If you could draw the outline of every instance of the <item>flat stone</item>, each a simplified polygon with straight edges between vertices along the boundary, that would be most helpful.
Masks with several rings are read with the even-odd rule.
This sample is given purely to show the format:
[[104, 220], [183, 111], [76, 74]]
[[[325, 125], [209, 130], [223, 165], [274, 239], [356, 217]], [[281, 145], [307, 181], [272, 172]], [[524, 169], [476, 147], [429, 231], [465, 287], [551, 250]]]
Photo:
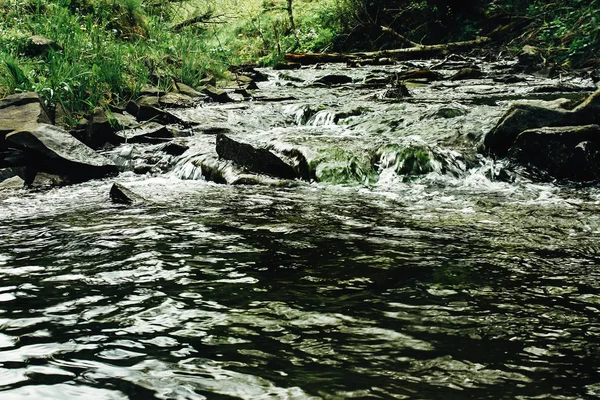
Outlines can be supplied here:
[[114, 175], [118, 173], [116, 165], [106, 158], [97, 153], [92, 149], [76, 139], [67, 132], [58, 127], [46, 124], [33, 124], [12, 132], [6, 136], [6, 140], [9, 145], [25, 152], [27, 160], [27, 167], [40, 171], [67, 177], [71, 182], [79, 182], [91, 179]]

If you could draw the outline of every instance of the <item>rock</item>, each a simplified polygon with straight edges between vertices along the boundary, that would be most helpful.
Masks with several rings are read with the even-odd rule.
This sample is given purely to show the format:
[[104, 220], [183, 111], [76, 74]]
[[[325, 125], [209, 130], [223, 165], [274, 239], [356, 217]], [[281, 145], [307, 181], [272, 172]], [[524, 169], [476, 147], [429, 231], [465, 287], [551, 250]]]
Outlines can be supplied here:
[[522, 77], [515, 75], [508, 75], [504, 76], [500, 76], [493, 78], [494, 83], [495, 82], [509, 84], [524, 82], [526, 79]]
[[152, 143], [169, 141], [174, 137], [173, 133], [164, 125], [154, 122], [148, 122], [135, 128], [120, 131], [116, 133], [116, 135], [122, 143]]
[[458, 103], [453, 103], [447, 106], [443, 106], [425, 114], [421, 119], [436, 118], [444, 118], [449, 119], [454, 118], [468, 114], [469, 110], [468, 107]]
[[538, 68], [544, 61], [543, 57], [542, 57], [540, 49], [536, 47], [528, 45], [525, 45], [522, 49], [518, 56], [518, 64], [521, 66], [529, 69], [534, 68]]
[[60, 50], [60, 46], [54, 41], [44, 37], [37, 35], [33, 35], [27, 40], [23, 50], [26, 55], [31, 56], [40, 56], [46, 54], [52, 50], [56, 51]]
[[111, 187], [109, 194], [110, 198], [113, 203], [130, 205], [136, 203], [143, 203], [145, 200], [140, 196], [135, 193], [123, 185], [119, 183], [115, 182]]
[[193, 88], [185, 84], [180, 82], [176, 82], [173, 88], [173, 92], [186, 95], [192, 98], [200, 98], [204, 99], [207, 97], [201, 93]]
[[14, 176], [9, 178], [3, 179], [0, 176], [0, 190], [18, 190], [23, 188], [25, 184], [22, 178], [18, 176]]
[[227, 103], [235, 101], [224, 91], [209, 85], [203, 88], [201, 92], [209, 97], [212, 101], [220, 103]]
[[220, 158], [230, 160], [251, 172], [266, 174], [272, 176], [285, 179], [294, 179], [298, 176], [295, 170], [274, 154], [265, 149], [255, 148], [248, 144], [238, 142], [222, 134], [218, 134], [216, 140], [216, 151]]
[[114, 175], [118, 173], [116, 165], [73, 137], [67, 132], [57, 127], [46, 124], [32, 124], [14, 131], [6, 136], [7, 144], [17, 149], [24, 151], [27, 161], [27, 167], [34, 170], [64, 176], [72, 182], [81, 182], [91, 179]]
[[17, 176], [23, 176], [24, 174], [24, 168], [19, 168], [9, 167], [7, 168], [0, 168], [0, 182], [14, 177]]
[[600, 178], [600, 125], [586, 125], [584, 126], [547, 127], [527, 130], [521, 133], [516, 139], [509, 151], [509, 157], [520, 163], [533, 167], [546, 173], [555, 178], [582, 181], [596, 180]]
[[5, 135], [15, 130], [20, 128], [24, 125], [32, 123], [43, 123], [50, 124], [51, 122], [49, 115], [38, 94], [30, 92], [22, 93], [10, 95], [0, 100], [0, 149], [2, 145]]
[[526, 130], [545, 127], [570, 126], [600, 124], [600, 90], [599, 89], [573, 110], [563, 109], [564, 101], [546, 102], [546, 105], [514, 104], [510, 107], [494, 129], [486, 135], [483, 145], [483, 151], [500, 157], [505, 156], [519, 134]]
[[458, 71], [451, 78], [450, 76], [450, 80], [458, 80], [477, 79], [482, 77], [483, 76], [483, 72], [479, 68], [473, 67], [466, 67], [468, 68], [463, 68]]
[[443, 79], [443, 75], [437, 72], [433, 71], [429, 69], [414, 69], [409, 71], [399, 72], [394, 74], [394, 79], [397, 81], [407, 81], [420, 80], [424, 79], [427, 81], [437, 81]]
[[170, 155], [175, 156], [179, 156], [185, 153], [189, 148], [188, 146], [171, 141], [159, 147], [158, 150], [162, 151]]
[[117, 145], [122, 141], [115, 135], [118, 128], [115, 118], [111, 119], [103, 107], [96, 107], [88, 119], [88, 123], [84, 143], [92, 148], [97, 149], [103, 147], [107, 142], [113, 145]]
[[160, 98], [153, 96], [143, 96], [135, 102], [129, 102], [126, 107], [126, 111], [133, 116], [140, 122], [148, 121], [150, 120], [164, 124], [179, 123], [186, 124], [180, 118], [173, 114], [160, 108]]
[[20, 167], [25, 166], [27, 161], [26, 159], [25, 152], [19, 150], [13, 149], [8, 149], [4, 151], [0, 151], [0, 168], [15, 167]]
[[180, 93], [175, 93], [171, 92], [164, 95], [159, 98], [158, 101], [159, 106], [163, 107], [172, 108], [180, 108], [193, 107], [197, 102], [191, 97], [186, 94]]
[[326, 75], [314, 81], [318, 84], [323, 84], [329, 86], [335, 85], [339, 85], [351, 83], [354, 81], [351, 77], [344, 75], [333, 74], [329, 75]]
[[140, 93], [140, 97], [144, 97], [148, 96], [151, 97], [155, 97], [157, 98], [166, 94], [167, 94], [167, 92], [155, 86], [149, 85], [144, 85], [141, 90]]
[[412, 97], [406, 85], [403, 84], [399, 84], [387, 89], [381, 94], [381, 98], [384, 99], [399, 99], [408, 97]]
[[273, 66], [273, 70], [292, 70], [301, 69], [302, 65], [300, 63], [290, 62], [278, 62]]
[[70, 182], [69, 178], [65, 176], [58, 175], [41, 172], [37, 172], [35, 176], [31, 182], [25, 181], [26, 186], [32, 189], [37, 189], [44, 190], [56, 187], [68, 185]]

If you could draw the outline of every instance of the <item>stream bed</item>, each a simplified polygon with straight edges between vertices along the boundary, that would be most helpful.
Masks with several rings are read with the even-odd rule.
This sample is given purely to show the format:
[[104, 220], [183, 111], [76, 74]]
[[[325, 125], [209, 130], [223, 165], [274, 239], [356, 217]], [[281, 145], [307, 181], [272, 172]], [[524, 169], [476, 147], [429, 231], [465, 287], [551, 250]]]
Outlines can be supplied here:
[[[412, 97], [391, 100], [385, 96], [386, 87], [367, 84], [402, 68], [435, 66], [440, 59], [409, 66], [383, 66], [349, 69], [341, 65], [324, 65], [291, 71], [264, 70], [270, 80], [259, 83], [262, 100], [206, 105], [174, 112], [195, 123], [196, 135], [184, 139], [190, 150], [171, 161], [174, 167], [164, 174], [138, 175], [126, 171], [116, 179], [148, 201], [128, 206], [112, 205], [107, 194], [114, 180], [102, 180], [43, 191], [0, 191], [0, 399], [29, 399], [589, 399], [600, 398], [600, 193], [599, 188], [544, 181], [506, 162], [477, 155], [477, 146], [514, 100], [536, 101], [588, 95], [594, 84], [582, 78], [518, 75], [520, 82], [507, 84], [495, 79], [513, 66], [510, 61], [482, 64], [483, 79], [407, 85]], [[226, 185], [204, 180], [201, 164], [214, 150], [215, 128], [242, 142], [283, 152], [300, 152], [310, 167], [310, 181], [282, 181], [256, 175], [250, 184]], [[348, 74], [353, 83], [331, 87], [314, 82], [329, 74]], [[112, 154], [123, 154], [133, 145], [125, 145]], [[439, 73], [450, 77], [454, 70], [442, 68]], [[568, 86], [570, 91], [549, 90]]]

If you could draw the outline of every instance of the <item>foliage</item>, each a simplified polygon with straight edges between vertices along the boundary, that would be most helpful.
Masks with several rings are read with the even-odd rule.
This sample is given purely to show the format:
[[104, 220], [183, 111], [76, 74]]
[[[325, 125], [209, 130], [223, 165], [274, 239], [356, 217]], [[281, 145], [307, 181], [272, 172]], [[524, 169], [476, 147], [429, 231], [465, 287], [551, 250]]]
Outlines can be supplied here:
[[[50, 106], [61, 105], [73, 122], [79, 116], [85, 116], [96, 105], [120, 104], [136, 97], [144, 85], [150, 83], [157, 84], [162, 77], [170, 77], [195, 87], [208, 72], [218, 76], [226, 69], [227, 59], [219, 54], [211, 53], [194, 30], [186, 30], [180, 33], [173, 32], [165, 15], [154, 15], [155, 7], [146, 7], [141, 0], [129, 0], [118, 2], [111, 0], [9, 0], [0, 3], [0, 10], [6, 17], [0, 24], [0, 94], [5, 95], [17, 91], [35, 91], [41, 94]], [[27, 44], [31, 35], [39, 35], [54, 41], [59, 46], [37, 55], [27, 54]]]

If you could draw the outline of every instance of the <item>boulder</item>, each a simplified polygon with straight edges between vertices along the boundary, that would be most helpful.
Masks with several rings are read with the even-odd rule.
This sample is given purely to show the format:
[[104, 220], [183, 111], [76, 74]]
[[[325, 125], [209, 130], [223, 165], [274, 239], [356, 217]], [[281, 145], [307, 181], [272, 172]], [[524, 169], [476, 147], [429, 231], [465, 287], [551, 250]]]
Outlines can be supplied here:
[[20, 128], [24, 125], [32, 123], [42, 123], [51, 124], [51, 119], [38, 94], [30, 92], [24, 93], [14, 94], [6, 97], [0, 100], [0, 149], [3, 145], [4, 137], [9, 133]]
[[330, 74], [332, 75], [326, 75], [314, 81], [318, 84], [323, 84], [329, 86], [335, 85], [339, 85], [351, 83], [354, 82], [352, 78], [346, 75]]
[[123, 185], [119, 183], [115, 182], [111, 187], [109, 194], [110, 199], [113, 203], [130, 205], [136, 203], [143, 203], [144, 199]]
[[564, 101], [545, 102], [545, 105], [525, 104], [512, 104], [496, 126], [486, 135], [483, 145], [484, 152], [501, 157], [505, 156], [519, 134], [526, 130], [544, 127], [570, 126], [596, 124], [600, 124], [600, 90], [598, 90], [572, 110], [563, 109]]
[[297, 174], [293, 167], [287, 164], [274, 154], [265, 149], [255, 148], [248, 144], [238, 142], [222, 134], [218, 134], [216, 140], [216, 151], [220, 158], [232, 161], [241, 167], [251, 172], [259, 173], [285, 179], [295, 179]]
[[526, 130], [518, 136], [508, 152], [509, 157], [520, 163], [544, 172], [555, 178], [583, 181], [597, 180], [600, 176], [600, 125], [585, 125], [583, 126], [547, 127]]
[[9, 146], [23, 151], [27, 160], [27, 167], [35, 171], [46, 172], [66, 177], [70, 182], [81, 182], [91, 179], [114, 175], [118, 173], [116, 165], [73, 137], [67, 132], [58, 127], [46, 124], [31, 124], [14, 131], [6, 136], [6, 141]]

